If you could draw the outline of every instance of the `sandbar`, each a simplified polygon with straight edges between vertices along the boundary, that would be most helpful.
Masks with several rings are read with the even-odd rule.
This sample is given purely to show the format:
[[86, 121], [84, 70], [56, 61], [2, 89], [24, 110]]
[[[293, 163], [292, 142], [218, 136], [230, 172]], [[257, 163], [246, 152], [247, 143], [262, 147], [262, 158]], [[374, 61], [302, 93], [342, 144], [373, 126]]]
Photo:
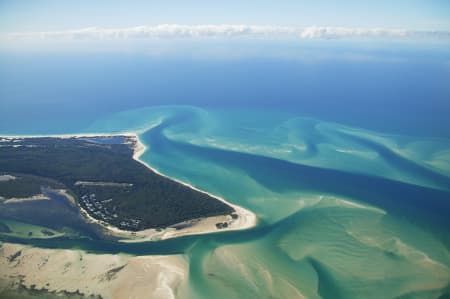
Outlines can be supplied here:
[[134, 256], [122, 254], [94, 254], [79, 250], [33, 248], [29, 246], [9, 243], [0, 243], [0, 296], [4, 290], [11, 290], [22, 288], [37, 290], [59, 294], [67, 293], [97, 296], [107, 299], [132, 298], [175, 298], [179, 288], [188, 280], [188, 263], [183, 255], [155, 256]]

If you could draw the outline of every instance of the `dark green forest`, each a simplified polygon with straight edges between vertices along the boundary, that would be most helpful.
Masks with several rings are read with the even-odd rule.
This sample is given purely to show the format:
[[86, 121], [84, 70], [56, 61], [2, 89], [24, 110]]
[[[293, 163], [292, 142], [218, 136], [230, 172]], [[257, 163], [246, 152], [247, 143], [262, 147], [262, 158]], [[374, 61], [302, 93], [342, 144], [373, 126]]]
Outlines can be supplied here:
[[92, 217], [109, 223], [120, 228], [134, 231], [149, 228], [163, 228], [179, 222], [196, 218], [219, 215], [231, 214], [234, 210], [229, 206], [206, 194], [199, 192], [153, 172], [145, 166], [132, 158], [135, 137], [119, 137], [62, 138], [50, 137], [15, 139], [3, 139], [0, 149], [0, 174], [14, 174], [18, 179], [0, 182], [0, 196], [5, 198], [30, 196], [38, 193], [41, 188], [46, 187], [67, 189], [76, 196], [77, 201]]

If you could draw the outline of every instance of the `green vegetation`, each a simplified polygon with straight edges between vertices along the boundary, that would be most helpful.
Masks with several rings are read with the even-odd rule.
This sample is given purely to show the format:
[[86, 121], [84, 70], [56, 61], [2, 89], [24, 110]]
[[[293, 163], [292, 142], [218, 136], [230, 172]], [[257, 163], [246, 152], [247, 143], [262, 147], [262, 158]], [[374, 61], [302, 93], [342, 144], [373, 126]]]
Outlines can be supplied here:
[[134, 230], [167, 226], [190, 219], [217, 215], [232, 214], [233, 208], [203, 193], [194, 190], [155, 173], [132, 158], [135, 139], [130, 137], [54, 138], [39, 138], [3, 139], [0, 149], [0, 168], [3, 174], [15, 175], [18, 179], [0, 182], [0, 196], [5, 198], [30, 196], [41, 193], [42, 187], [66, 189], [75, 196], [79, 204], [93, 217], [123, 229]]
[[[35, 289], [33, 285], [29, 288], [26, 288], [23, 284], [20, 277], [19, 277], [17, 282], [18, 286], [14, 289], [7, 288], [0, 288], [0, 295], [0, 299], [38, 299], [42, 298], [51, 299], [59, 299], [63, 298], [72, 299], [102, 299], [101, 295], [90, 295], [88, 296], [82, 293], [78, 290], [74, 292], [63, 291], [61, 292], [50, 291], [44, 288], [42, 289]], [[1, 287], [1, 281], [0, 282], [0, 287]]]
[[27, 223], [21, 222], [16, 221], [8, 219], [0, 218], [0, 226], [7, 227], [7, 231], [0, 231], [0, 236], [2, 235], [16, 237], [24, 239], [28, 239], [32, 238], [39, 239], [46, 239], [59, 237], [67, 235], [65, 233], [61, 232], [45, 227]]
[[46, 178], [29, 175], [23, 175], [15, 176], [15, 179], [6, 181], [0, 181], [0, 196], [7, 198], [23, 198], [30, 197], [34, 195], [42, 193], [41, 189], [44, 187], [49, 188], [59, 189], [64, 188], [64, 185], [54, 180]]

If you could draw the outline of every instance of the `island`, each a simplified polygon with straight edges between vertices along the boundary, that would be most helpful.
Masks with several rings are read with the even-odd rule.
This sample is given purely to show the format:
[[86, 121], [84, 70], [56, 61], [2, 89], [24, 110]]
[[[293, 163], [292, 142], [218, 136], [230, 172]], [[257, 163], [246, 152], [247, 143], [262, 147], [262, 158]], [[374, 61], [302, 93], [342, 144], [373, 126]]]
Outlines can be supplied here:
[[[239, 229], [254, 225], [248, 223], [249, 214], [246, 210], [228, 203], [223, 199], [161, 174], [138, 159], [145, 148], [135, 133], [118, 135], [35, 137], [0, 137], [0, 204], [10, 207], [15, 203], [14, 208], [2, 209], [7, 215], [0, 213], [0, 217], [11, 216], [17, 220], [23, 220], [23, 209], [16, 208], [21, 203], [50, 200], [55, 196], [62, 196], [80, 211], [87, 221], [100, 225], [116, 235], [131, 238], [158, 237], [165, 238], [184, 235], [178, 232], [201, 223], [219, 230], [229, 227]], [[186, 234], [207, 233], [200, 228], [192, 229]], [[44, 215], [37, 224], [45, 224]], [[48, 238], [54, 234], [44, 233]], [[54, 209], [47, 209], [50, 214]], [[3, 231], [9, 230], [3, 226]], [[39, 217], [35, 215], [29, 217]]]

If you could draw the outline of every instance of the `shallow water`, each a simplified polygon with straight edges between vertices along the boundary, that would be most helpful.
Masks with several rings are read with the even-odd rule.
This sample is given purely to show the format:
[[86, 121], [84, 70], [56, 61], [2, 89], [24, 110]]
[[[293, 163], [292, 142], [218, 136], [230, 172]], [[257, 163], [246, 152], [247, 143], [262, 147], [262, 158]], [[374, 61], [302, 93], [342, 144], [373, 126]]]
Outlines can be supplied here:
[[449, 140], [388, 135], [308, 118], [293, 118], [288, 114], [279, 114], [272, 118], [253, 110], [233, 114], [229, 111], [207, 110], [191, 107], [164, 107], [133, 110], [97, 122], [91, 129], [100, 130], [111, 128], [111, 123], [133, 121], [133, 129], [141, 129], [140, 138], [150, 148], [141, 158], [162, 172], [224, 197], [257, 213], [260, 221], [258, 228], [244, 232], [234, 232], [170, 241], [190, 257], [190, 284], [181, 297], [200, 298], [375, 298], [437, 298], [444, 293], [450, 281], [449, 235], [450, 219], [450, 181], [448, 163]]
[[186, 254], [190, 264], [189, 282], [179, 293], [180, 298], [437, 298], [447, 293], [450, 280], [449, 230], [450, 226], [450, 140], [445, 138], [412, 137], [380, 133], [310, 118], [297, 117], [280, 111], [271, 115], [262, 110], [248, 110], [205, 109], [188, 106], [163, 106], [128, 110], [97, 120], [85, 131], [109, 133], [134, 130], [149, 148], [140, 158], [165, 174], [221, 196], [256, 213], [259, 220], [258, 227], [249, 230], [188, 237], [151, 243], [125, 244], [83, 239], [37, 240], [10, 240], [57, 248], [79, 248], [97, 252], [126, 252], [134, 254]]

